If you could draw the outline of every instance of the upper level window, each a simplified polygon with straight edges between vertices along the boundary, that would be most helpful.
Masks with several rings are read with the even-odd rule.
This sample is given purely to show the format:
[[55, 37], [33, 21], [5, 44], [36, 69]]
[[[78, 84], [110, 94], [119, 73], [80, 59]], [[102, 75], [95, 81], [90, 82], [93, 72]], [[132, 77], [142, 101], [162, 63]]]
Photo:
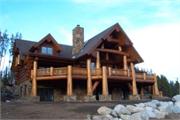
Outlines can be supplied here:
[[43, 54], [47, 54], [52, 55], [53, 53], [53, 51], [51, 47], [43, 47], [42, 46], [41, 51]]

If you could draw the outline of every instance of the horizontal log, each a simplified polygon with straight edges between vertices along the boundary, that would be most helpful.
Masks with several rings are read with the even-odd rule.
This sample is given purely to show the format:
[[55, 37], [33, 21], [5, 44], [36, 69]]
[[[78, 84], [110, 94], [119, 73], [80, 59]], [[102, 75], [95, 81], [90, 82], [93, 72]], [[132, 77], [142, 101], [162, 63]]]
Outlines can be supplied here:
[[112, 53], [117, 54], [124, 55], [128, 56], [128, 54], [124, 52], [118, 50], [106, 49], [98, 49], [100, 48], [96, 49], [98, 51]]

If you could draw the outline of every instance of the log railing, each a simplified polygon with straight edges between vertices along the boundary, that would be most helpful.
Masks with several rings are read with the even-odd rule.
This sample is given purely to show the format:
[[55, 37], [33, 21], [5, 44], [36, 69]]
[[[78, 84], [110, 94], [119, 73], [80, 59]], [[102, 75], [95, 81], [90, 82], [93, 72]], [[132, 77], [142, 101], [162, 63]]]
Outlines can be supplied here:
[[72, 70], [72, 74], [75, 75], [87, 75], [87, 73], [86, 68], [73, 67]]
[[[51, 68], [41, 68], [37, 69], [37, 75], [35, 76], [40, 77], [57, 76], [67, 76], [67, 67], [63, 67], [57, 68], [49, 67]], [[130, 70], [118, 69], [111, 68], [107, 68], [107, 75], [110, 76], [120, 76], [131, 77], [131, 72]], [[87, 76], [87, 68], [73, 67], [72, 68], [72, 77], [73, 75], [78, 76]], [[145, 73], [136, 73], [136, 79], [145, 80], [154, 80], [154, 77], [152, 73], [152, 75]], [[102, 69], [100, 68], [98, 69], [91, 69], [91, 76], [102, 76]], [[33, 78], [33, 70], [31, 70], [31, 78]]]
[[141, 73], [136, 73], [136, 77], [137, 79], [148, 80], [154, 80], [154, 78], [153, 74]]
[[112, 75], [117, 76], [128, 76], [128, 71], [123, 69], [111, 69], [111, 71], [108, 71], [112, 73], [109, 73], [109, 75], [114, 76]]

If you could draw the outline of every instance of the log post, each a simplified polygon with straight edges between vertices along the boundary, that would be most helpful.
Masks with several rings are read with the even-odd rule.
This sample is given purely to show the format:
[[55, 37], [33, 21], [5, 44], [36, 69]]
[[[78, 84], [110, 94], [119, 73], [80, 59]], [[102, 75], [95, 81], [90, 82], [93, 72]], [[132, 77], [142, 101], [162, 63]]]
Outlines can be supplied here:
[[100, 67], [100, 54], [98, 50], [96, 53], [96, 69], [99, 69]]
[[91, 59], [89, 59], [91, 58], [87, 59], [87, 96], [92, 96], [92, 85], [91, 72]]
[[50, 76], [53, 76], [53, 67], [50, 67]]
[[136, 81], [136, 77], [134, 68], [134, 64], [132, 63], [131, 62], [131, 66], [132, 78], [132, 95], [135, 96], [137, 95], [137, 90]]
[[128, 69], [127, 64], [127, 56], [124, 55], [123, 57], [124, 69], [124, 75], [127, 75], [127, 67]]
[[108, 67], [108, 75], [111, 76], [112, 75], [112, 71], [111, 73], [112, 70], [111, 67]]
[[67, 70], [67, 96], [72, 96], [72, 66], [70, 65], [68, 65]]
[[146, 73], [143, 73], [143, 77], [145, 81], [146, 79]]
[[156, 74], [154, 74], [154, 81], [153, 90], [154, 88], [153, 92], [154, 90], [153, 95], [158, 96], [159, 96], [159, 91], [158, 87]]
[[102, 68], [102, 94], [103, 96], [107, 96], [108, 94], [108, 87], [107, 74], [107, 69], [104, 65]]
[[37, 96], [37, 83], [36, 79], [37, 73], [37, 62], [38, 61], [34, 60], [33, 65], [33, 73], [32, 86], [32, 91], [31, 89], [32, 93], [32, 96]]

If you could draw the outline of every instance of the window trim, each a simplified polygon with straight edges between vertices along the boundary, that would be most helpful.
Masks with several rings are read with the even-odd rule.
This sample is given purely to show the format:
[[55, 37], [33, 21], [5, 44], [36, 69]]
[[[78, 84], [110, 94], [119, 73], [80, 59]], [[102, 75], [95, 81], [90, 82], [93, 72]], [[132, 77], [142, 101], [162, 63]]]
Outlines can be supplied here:
[[41, 53], [44, 54], [49, 55], [53, 55], [53, 48], [48, 46], [42, 46], [41, 49]]

